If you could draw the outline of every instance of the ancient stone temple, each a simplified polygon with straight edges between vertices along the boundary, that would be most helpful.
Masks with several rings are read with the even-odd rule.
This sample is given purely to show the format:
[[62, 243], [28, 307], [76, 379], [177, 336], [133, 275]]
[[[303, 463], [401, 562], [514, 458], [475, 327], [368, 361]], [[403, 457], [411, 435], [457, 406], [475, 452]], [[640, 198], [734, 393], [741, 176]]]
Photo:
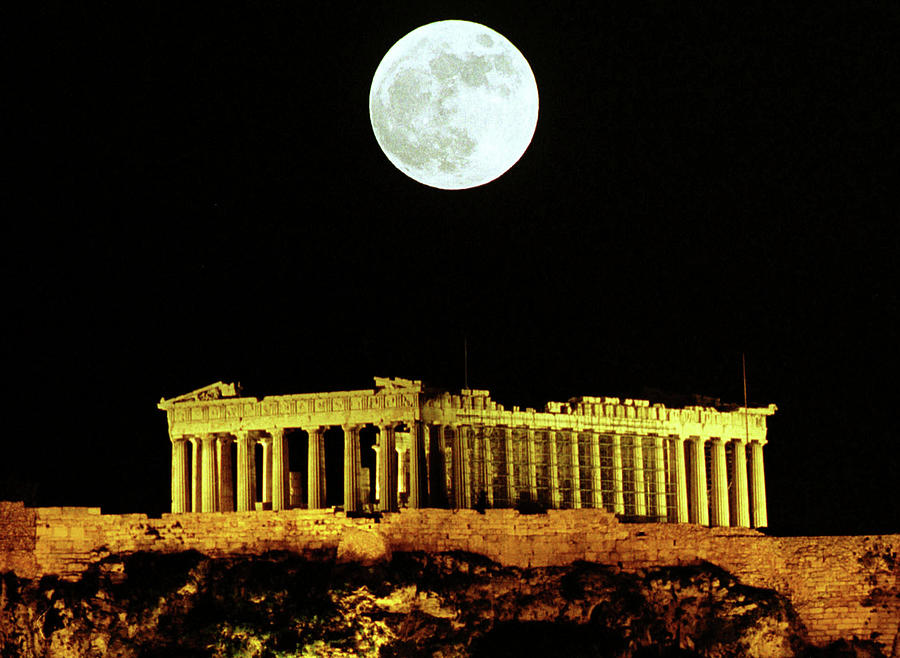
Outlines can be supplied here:
[[766, 442], [766, 419], [777, 407], [749, 408], [716, 404], [699, 404], [673, 408], [646, 400], [588, 396], [546, 404], [544, 410], [506, 408], [492, 400], [487, 390], [464, 389], [458, 393], [428, 389], [420, 381], [376, 377], [372, 389], [243, 398], [239, 386], [222, 382], [158, 403], [167, 416], [172, 450], [172, 512], [220, 512], [339, 505], [348, 512], [369, 510], [394, 511], [400, 506], [468, 508], [529, 506], [533, 508], [604, 508], [623, 517], [718, 526], [765, 527], [767, 522], [763, 448]]

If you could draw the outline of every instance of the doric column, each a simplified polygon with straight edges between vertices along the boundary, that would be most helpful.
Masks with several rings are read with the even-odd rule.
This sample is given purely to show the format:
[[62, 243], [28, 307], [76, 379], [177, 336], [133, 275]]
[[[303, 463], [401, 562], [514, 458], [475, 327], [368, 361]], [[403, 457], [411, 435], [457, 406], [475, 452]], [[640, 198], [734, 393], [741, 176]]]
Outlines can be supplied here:
[[388, 425], [380, 428], [379, 435], [379, 442], [377, 454], [378, 502], [378, 510], [386, 512], [397, 511], [397, 495], [396, 478], [394, 464], [394, 458], [396, 454], [396, 445], [393, 427]]
[[571, 460], [572, 476], [571, 480], [572, 484], [572, 502], [574, 510], [582, 508], [581, 495], [580, 470], [580, 462], [578, 446], [579, 431], [573, 429], [571, 433]]
[[494, 469], [492, 447], [491, 443], [493, 436], [493, 427], [487, 427], [481, 426], [482, 453], [484, 458], [483, 463], [483, 474], [487, 504], [487, 508], [494, 508], [494, 503], [493, 489]]
[[238, 431], [236, 435], [237, 451], [237, 511], [251, 511], [255, 505], [255, 470], [252, 465], [255, 460], [255, 440], [252, 440], [248, 431]]
[[621, 436], [615, 433], [612, 438], [613, 443], [612, 447], [614, 480], [614, 512], [618, 514], [624, 514], [625, 510], [624, 503], [624, 479], [621, 448]]
[[693, 437], [692, 442], [691, 478], [693, 495], [690, 501], [690, 521], [705, 526], [709, 526], [709, 511], [707, 495], [707, 488], [706, 467], [704, 445], [705, 439], [701, 437]]
[[687, 523], [689, 520], [689, 515], [685, 458], [685, 440], [681, 437], [675, 438], [675, 464], [676, 486], [676, 520], [680, 523]]
[[598, 431], [590, 430], [590, 460], [592, 479], [591, 489], [592, 499], [592, 508], [599, 509], [603, 507], [602, 490], [602, 477], [599, 435]]
[[728, 486], [727, 479], [725, 443], [720, 439], [713, 439], [711, 443], [711, 491], [712, 495], [711, 506], [712, 514], [711, 525], [718, 526], [729, 526]]
[[757, 441], [750, 443], [751, 449], [750, 459], [751, 467], [750, 498], [753, 515], [753, 528], [768, 527], [767, 516], [766, 487], [765, 482], [763, 454], [763, 444]]
[[262, 437], [259, 442], [262, 446], [262, 502], [271, 504], [272, 498], [272, 440], [268, 437]]
[[218, 477], [219, 504], [218, 507], [219, 511], [224, 511], [231, 512], [235, 510], [234, 501], [234, 494], [231, 445], [232, 439], [227, 436], [219, 436], [216, 443], [217, 451]]
[[419, 508], [425, 506], [425, 498], [422, 491], [422, 474], [424, 457], [422, 444], [423, 438], [423, 429], [421, 421], [410, 421], [409, 425], [410, 435], [409, 476], [409, 489], [408, 508]]
[[433, 507], [447, 507], [446, 474], [446, 459], [444, 449], [444, 425], [427, 425], [427, 442], [428, 450], [427, 454], [428, 484], [428, 497], [429, 505]]
[[308, 483], [307, 487], [308, 509], [319, 509], [324, 507], [324, 440], [322, 428], [307, 429], [308, 439]]
[[184, 437], [172, 437], [171, 503], [171, 513], [182, 513], [187, 512], [189, 503], [188, 478], [187, 441]]
[[289, 504], [289, 475], [287, 445], [282, 428], [274, 428], [269, 431], [272, 437], [271, 442], [271, 461], [272, 467], [271, 490], [272, 510], [278, 510], [288, 509]]
[[202, 495], [201, 483], [202, 485], [201, 472], [202, 468], [201, 455], [202, 444], [200, 439], [196, 437], [192, 437], [189, 439], [191, 446], [191, 512], [197, 513], [201, 511], [201, 504]]
[[465, 465], [467, 460], [466, 451], [466, 445], [465, 428], [457, 424], [454, 428], [453, 450], [452, 450], [453, 506], [456, 510], [468, 507], [466, 494], [468, 489]]
[[645, 482], [643, 460], [643, 437], [639, 435], [633, 437], [634, 480], [635, 494], [635, 516], [646, 516], [647, 512], [646, 503], [646, 494], [647, 488]]
[[656, 472], [655, 470], [656, 484], [656, 498], [655, 505], [657, 518], [663, 521], [667, 519], [666, 473], [666, 466], [664, 444], [664, 439], [660, 436], [655, 436], [654, 441]]
[[360, 493], [359, 489], [360, 471], [360, 459], [359, 428], [355, 426], [343, 426], [344, 436], [344, 511], [360, 511]]
[[734, 460], [733, 458], [732, 494], [730, 502], [734, 519], [734, 526], [750, 528], [750, 519], [747, 463], [745, 445], [741, 440], [732, 441]]
[[535, 432], [533, 428], [529, 427], [526, 430], [528, 469], [528, 483], [531, 500], [535, 502], [538, 500], [537, 483], [536, 455]]
[[498, 429], [500, 429], [506, 457], [507, 496], [508, 501], [510, 506], [515, 506], [516, 502], [516, 491], [513, 441], [512, 437], [513, 431], [507, 427], [503, 427]]
[[202, 493], [201, 512], [213, 512], [217, 511], [218, 496], [217, 485], [218, 468], [216, 462], [216, 437], [213, 435], [205, 435], [202, 440]]
[[548, 440], [550, 451], [550, 461], [549, 470], [551, 507], [558, 510], [561, 506], [561, 495], [558, 468], [557, 439], [556, 430], [548, 429]]

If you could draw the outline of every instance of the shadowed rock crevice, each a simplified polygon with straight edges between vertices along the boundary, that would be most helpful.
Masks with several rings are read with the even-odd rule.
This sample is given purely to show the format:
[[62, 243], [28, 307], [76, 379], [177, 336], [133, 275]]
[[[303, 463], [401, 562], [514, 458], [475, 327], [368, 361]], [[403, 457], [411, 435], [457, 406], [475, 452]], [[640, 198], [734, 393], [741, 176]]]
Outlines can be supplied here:
[[804, 632], [788, 601], [771, 591], [742, 585], [725, 571], [712, 565], [667, 568], [631, 574], [594, 564], [578, 563], [568, 567], [520, 569], [500, 566], [483, 557], [462, 553], [396, 553], [390, 561], [371, 564], [308, 561], [286, 553], [271, 553], [261, 557], [209, 558], [195, 552], [162, 555], [151, 553], [111, 556], [94, 566], [76, 583], [48, 577], [35, 582], [4, 574], [0, 602], [0, 650], [3, 656], [80, 656], [347, 655], [519, 656], [523, 655], [690, 656], [791, 656], [807, 652]]

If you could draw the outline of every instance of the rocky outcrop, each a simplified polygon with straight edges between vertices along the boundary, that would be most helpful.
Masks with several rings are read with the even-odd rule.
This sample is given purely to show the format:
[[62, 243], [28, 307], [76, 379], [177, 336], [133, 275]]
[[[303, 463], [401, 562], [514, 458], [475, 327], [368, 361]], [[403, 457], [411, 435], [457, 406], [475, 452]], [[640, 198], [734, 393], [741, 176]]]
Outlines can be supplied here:
[[[110, 556], [92, 567], [75, 583], [47, 576], [36, 582], [3, 574], [0, 596], [0, 650], [3, 656], [105, 656], [434, 655], [438, 656], [605, 655], [791, 656], [813, 651], [804, 642], [804, 631], [788, 601], [772, 591], [744, 586], [714, 565], [660, 568], [631, 574], [596, 564], [524, 569], [500, 566], [482, 557], [464, 553], [395, 553], [389, 561], [343, 564], [335, 560], [311, 561], [283, 552], [257, 557], [210, 558], [191, 551], [174, 554], [141, 553]], [[363, 542], [352, 549], [367, 554], [374, 548]], [[855, 655], [865, 647], [846, 644], [845, 649]]]

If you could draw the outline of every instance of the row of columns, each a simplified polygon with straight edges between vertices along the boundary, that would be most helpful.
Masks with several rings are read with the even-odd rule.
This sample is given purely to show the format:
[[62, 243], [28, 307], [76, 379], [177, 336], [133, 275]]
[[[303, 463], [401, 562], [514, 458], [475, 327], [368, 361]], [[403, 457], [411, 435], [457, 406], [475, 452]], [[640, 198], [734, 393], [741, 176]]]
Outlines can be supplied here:
[[[696, 437], [689, 439], [678, 437], [673, 443], [674, 449], [668, 458], [674, 464], [666, 464], [665, 437], [654, 437], [653, 447], [644, 447], [640, 441], [633, 444], [635, 516], [647, 516], [647, 499], [655, 507], [658, 517], [676, 521], [718, 526], [764, 527], [768, 526], [762, 443], [755, 441], [748, 443], [737, 440], [731, 442], [734, 451], [730, 487], [727, 469], [726, 440]], [[596, 508], [603, 507], [605, 502], [616, 513], [625, 514], [625, 492], [622, 486], [622, 436], [612, 435], [612, 465], [617, 485], [613, 488], [611, 501], [604, 501], [601, 486], [599, 433], [591, 431], [589, 460], [592, 477], [590, 505]], [[452, 505], [458, 508], [473, 507], [471, 463], [467, 456], [473, 449], [467, 426], [454, 426], [452, 446]], [[548, 429], [550, 504], [554, 509], [562, 504], [559, 474], [557, 431]], [[577, 441], [573, 440], [571, 444], [572, 507], [585, 507], [580, 480], [580, 462]], [[526, 428], [529, 492], [533, 500], [537, 499], [535, 444], [535, 429]], [[647, 496], [649, 482], [645, 476], [645, 452], [650, 450], [657, 465], [653, 472], [654, 496]], [[668, 468], [674, 468], [675, 509], [668, 510], [666, 473]], [[507, 468], [512, 468], [509, 428], [496, 428], [507, 447]], [[711, 472], [707, 481], [705, 442], [710, 442]], [[485, 482], [485, 493], [490, 505], [493, 493], [488, 476]], [[491, 471], [489, 448], [484, 446], [486, 470]], [[509, 501], [515, 501], [515, 492], [510, 490]], [[514, 483], [511, 471], [507, 475], [507, 482]], [[435, 426], [436, 431], [443, 432], [443, 426]]]
[[[719, 526], [767, 527], [766, 498], [762, 443], [733, 441], [731, 489], [727, 470], [726, 441], [696, 437], [674, 441], [675, 501], [673, 521]], [[433, 503], [446, 482], [452, 507], [472, 508], [470, 451], [474, 448], [467, 435], [469, 426], [453, 426], [453, 442], [447, 442], [446, 426], [409, 423], [408, 461], [399, 453], [394, 425], [380, 427], [376, 447], [376, 497], [380, 511], [395, 511], [408, 477], [408, 505], [414, 508], [426, 506], [430, 484]], [[229, 435], [209, 435], [201, 437], [175, 437], [172, 441], [172, 512], [193, 511], [211, 512], [235, 509]], [[246, 431], [236, 433], [237, 455], [236, 510], [249, 511], [255, 507], [256, 479], [255, 443], [263, 446], [263, 501], [276, 510], [288, 508], [290, 490], [287, 446], [283, 429], [272, 429], [268, 437], [256, 438]], [[591, 475], [590, 506], [599, 508], [609, 503], [615, 513], [625, 513], [625, 493], [622, 486], [622, 436], [612, 435], [612, 464], [618, 484], [612, 492], [612, 501], [603, 501], [599, 433], [591, 432], [589, 462]], [[360, 426], [344, 426], [344, 510], [353, 512], [362, 509]], [[324, 427], [308, 429], [307, 507], [313, 509], [325, 506]], [[651, 499], [659, 517], [667, 518], [665, 437], [653, 437], [655, 500]], [[639, 440], [633, 445], [635, 515], [647, 515], [644, 445]], [[561, 497], [556, 430], [549, 431], [549, 483], [551, 507], [561, 507]], [[508, 501], [515, 502], [514, 457], [510, 428], [496, 428], [504, 445]], [[526, 428], [527, 482], [532, 501], [537, 499], [535, 429]], [[572, 503], [575, 508], [589, 503], [581, 499], [580, 462], [577, 439], [571, 441]], [[432, 473], [438, 458], [449, 476], [444, 482]], [[188, 482], [187, 440], [192, 444], [192, 476]], [[485, 479], [487, 504], [493, 504], [493, 483]], [[492, 472], [489, 442], [483, 445], [488, 474]], [[710, 442], [710, 474], [706, 472], [705, 442]]]
[[[267, 436], [257, 438], [245, 431], [231, 435], [208, 435], [200, 437], [172, 437], [172, 513], [230, 511], [248, 511], [254, 509], [256, 501], [256, 469], [255, 446], [259, 442], [263, 448], [262, 503], [270, 503], [273, 510], [287, 509], [289, 503], [290, 475], [288, 464], [288, 449], [283, 429], [272, 429]], [[398, 478], [398, 465], [407, 463], [398, 457], [394, 426], [379, 427], [379, 439], [376, 447], [376, 495], [380, 494], [379, 509], [389, 511], [397, 510]], [[344, 510], [353, 512], [362, 509], [360, 426], [344, 426]], [[307, 506], [312, 509], [325, 507], [325, 472], [324, 427], [308, 429]], [[428, 469], [423, 463], [424, 454], [419, 440], [412, 440], [411, 444], [408, 475], [411, 482], [419, 482]], [[409, 506], [416, 507], [425, 505], [420, 486], [412, 486], [410, 490]], [[236, 483], [232, 483], [231, 446], [233, 440], [237, 447]], [[189, 477], [187, 452], [188, 441], [192, 445]], [[410, 433], [420, 439], [420, 432], [413, 426]]]

